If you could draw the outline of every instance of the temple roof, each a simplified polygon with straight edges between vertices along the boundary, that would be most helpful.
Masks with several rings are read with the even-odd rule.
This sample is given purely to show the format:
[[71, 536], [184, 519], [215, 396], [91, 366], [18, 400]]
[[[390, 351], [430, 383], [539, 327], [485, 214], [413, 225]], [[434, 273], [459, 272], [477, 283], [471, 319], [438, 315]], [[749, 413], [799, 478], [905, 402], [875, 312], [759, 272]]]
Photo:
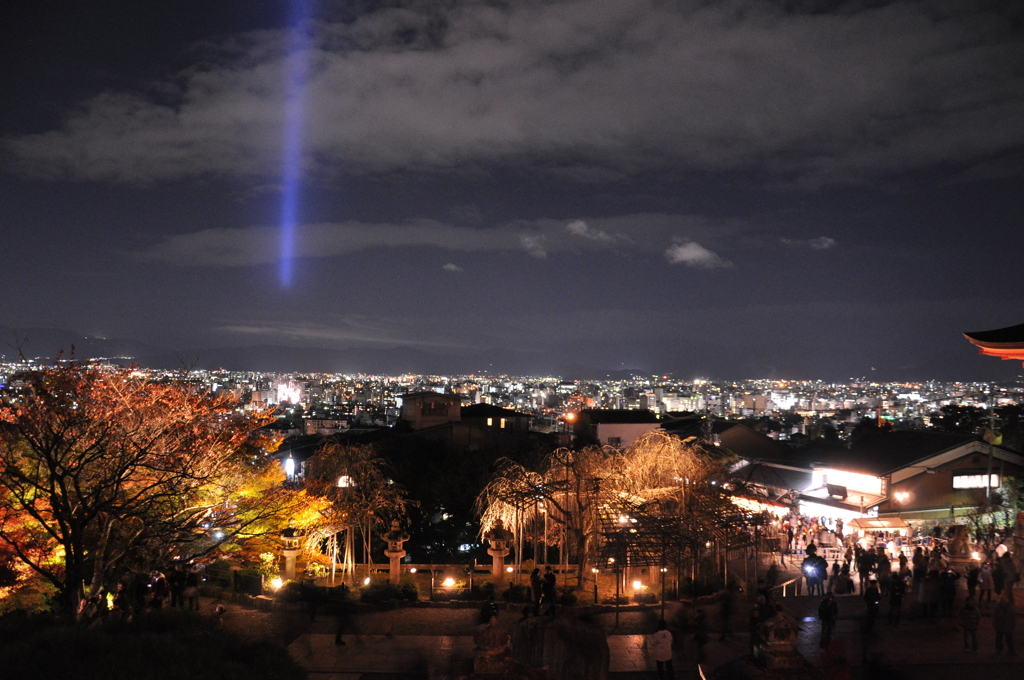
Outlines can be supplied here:
[[979, 354], [999, 357], [1004, 360], [1024, 360], [1024, 323], [1019, 325], [987, 331], [964, 333], [965, 337], [973, 344], [979, 347]]
[[974, 344], [984, 347], [989, 346], [1000, 346], [1004, 347], [1011, 346], [1024, 348], [1024, 324], [1017, 325], [993, 330], [974, 332], [970, 332], [964, 333], [965, 337]]

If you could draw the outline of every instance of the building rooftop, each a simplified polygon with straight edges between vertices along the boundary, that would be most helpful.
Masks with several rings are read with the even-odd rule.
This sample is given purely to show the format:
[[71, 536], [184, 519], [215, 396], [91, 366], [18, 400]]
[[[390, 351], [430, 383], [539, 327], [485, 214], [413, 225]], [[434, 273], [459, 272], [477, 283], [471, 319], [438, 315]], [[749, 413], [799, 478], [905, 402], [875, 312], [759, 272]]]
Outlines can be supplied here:
[[461, 417], [465, 419], [484, 418], [489, 417], [518, 418], [529, 417], [528, 415], [517, 411], [487, 404], [473, 404], [473, 405], [462, 407], [461, 412]]
[[591, 424], [639, 424], [658, 423], [660, 419], [651, 411], [646, 409], [638, 410], [616, 409], [585, 409], [580, 412], [581, 418], [587, 418]]
[[918, 461], [977, 440], [974, 434], [955, 434], [924, 430], [901, 430], [880, 435], [859, 443], [849, 448], [840, 444], [816, 440], [803, 447], [792, 450], [792, 464], [817, 464], [880, 476], [911, 465]]

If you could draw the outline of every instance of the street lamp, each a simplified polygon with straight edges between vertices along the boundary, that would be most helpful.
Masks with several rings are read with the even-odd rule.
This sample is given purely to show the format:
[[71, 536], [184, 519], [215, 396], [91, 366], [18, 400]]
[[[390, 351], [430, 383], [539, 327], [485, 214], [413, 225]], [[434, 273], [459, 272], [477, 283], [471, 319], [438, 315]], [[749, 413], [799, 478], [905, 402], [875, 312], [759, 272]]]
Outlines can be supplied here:
[[896, 492], [894, 497], [897, 502], [898, 517], [902, 517], [901, 516], [902, 507], [905, 503], [910, 497], [909, 492], [901, 492]]

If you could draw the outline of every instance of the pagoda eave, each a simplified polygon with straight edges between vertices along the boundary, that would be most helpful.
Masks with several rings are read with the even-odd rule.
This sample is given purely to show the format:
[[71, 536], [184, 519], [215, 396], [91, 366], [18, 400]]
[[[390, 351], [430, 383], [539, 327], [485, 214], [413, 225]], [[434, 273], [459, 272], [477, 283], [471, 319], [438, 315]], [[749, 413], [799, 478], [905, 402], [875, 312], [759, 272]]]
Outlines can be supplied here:
[[985, 348], [983, 347], [979, 349], [979, 354], [989, 356], [998, 357], [1004, 360], [1020, 360], [1024, 361], [1024, 348], [1018, 349], [1001, 349]]
[[1024, 362], [1024, 323], [1016, 326], [990, 331], [963, 333], [966, 339], [979, 348], [979, 354], [996, 357], [1006, 360], [1019, 360]]

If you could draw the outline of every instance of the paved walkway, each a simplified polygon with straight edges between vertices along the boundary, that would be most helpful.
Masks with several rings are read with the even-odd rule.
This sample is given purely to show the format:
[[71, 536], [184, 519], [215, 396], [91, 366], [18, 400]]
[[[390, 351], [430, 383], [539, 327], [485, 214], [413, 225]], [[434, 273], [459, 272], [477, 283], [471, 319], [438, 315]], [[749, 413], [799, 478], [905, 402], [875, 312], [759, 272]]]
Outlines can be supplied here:
[[[984, 616], [979, 631], [979, 653], [964, 652], [962, 635], [954, 619], [929, 619], [916, 616], [915, 604], [909, 602], [901, 625], [892, 627], [885, 621], [886, 605], [872, 635], [865, 638], [860, 631], [864, 602], [857, 596], [840, 597], [840, 612], [835, 639], [845, 652], [855, 678], [873, 678], [881, 668], [896, 668], [901, 679], [958, 680], [981, 672], [1009, 677], [1024, 676], [1024, 663], [996, 654], [991, 618]], [[469, 635], [344, 635], [345, 645], [335, 645], [333, 635], [322, 631], [302, 634], [289, 647], [289, 652], [309, 673], [312, 680], [439, 680], [469, 673], [473, 644]], [[612, 635], [608, 635], [611, 679], [616, 680], [636, 680], [654, 677], [655, 662], [648, 657], [644, 635]], [[818, 597], [785, 597], [783, 608], [800, 626], [798, 649], [813, 666], [824, 664], [819, 652], [820, 624], [815, 615]], [[745, 632], [733, 635], [728, 641], [720, 642], [714, 625], [710, 642], [706, 646], [703, 668], [707, 674], [723, 664], [749, 654], [749, 638]], [[696, 649], [691, 636], [685, 636], [675, 664], [677, 678], [689, 680], [697, 678]], [[1024, 659], [1024, 633], [1017, 631], [1020, 659]], [[650, 614], [633, 612], [622, 616], [639, 618]], [[743, 618], [748, 606], [737, 604]], [[744, 626], [734, 625], [732, 630], [742, 630]]]
[[336, 646], [333, 635], [309, 633], [301, 636], [289, 646], [289, 654], [305, 668], [312, 678], [319, 680], [360, 680], [384, 676], [440, 679], [450, 675], [452, 669], [464, 664], [465, 660], [472, 658], [473, 642], [471, 636], [370, 635], [344, 636], [346, 644]]
[[[347, 645], [334, 645], [332, 617], [322, 618], [289, 646], [289, 653], [309, 672], [311, 680], [440, 680], [470, 673], [473, 642], [469, 634], [477, 613], [473, 610], [398, 610], [360, 618], [359, 624], [366, 635], [344, 637]], [[885, 621], [889, 605], [884, 600], [874, 634], [866, 637], [860, 632], [865, 606], [860, 595], [838, 596], [840, 614], [834, 639], [849, 663], [854, 680], [874, 680], [895, 667], [901, 680], [961, 680], [981, 672], [1006, 677], [1024, 677], [1024, 663], [995, 654], [994, 632], [988, 611], [983, 611], [977, 653], [966, 652], [956, 618], [923, 618], [914, 597], [908, 593], [900, 626], [891, 626]], [[638, 680], [656, 677], [654, 660], [648, 657], [644, 635], [619, 633], [652, 632], [661, 610], [657, 606], [621, 614], [621, 627], [614, 629], [612, 613], [593, 618], [608, 634], [611, 680]], [[746, 657], [750, 651], [746, 622], [751, 603], [737, 596], [730, 629], [737, 632], [724, 642], [718, 640], [722, 625], [719, 605], [706, 606], [711, 634], [701, 666], [707, 675], [723, 664]], [[813, 666], [825, 663], [819, 650], [820, 624], [815, 615], [820, 597], [795, 596], [780, 598], [785, 612], [799, 624], [798, 649]], [[693, 636], [684, 635], [675, 662], [676, 678], [690, 680], [699, 678]], [[799, 567], [791, 563], [780, 569], [780, 581], [796, 576]], [[515, 608], [502, 612], [502, 622], [512, 626], [519, 619]], [[1016, 629], [1020, 658], [1024, 658], [1024, 624]], [[1024, 591], [1017, 591], [1018, 615], [1024, 614]], [[680, 605], [669, 603], [665, 618], [672, 619]], [[430, 632], [434, 635], [402, 634], [411, 632]], [[685, 609], [682, 618], [690, 618], [693, 612]], [[958, 597], [957, 612], [962, 604], [963, 594]]]

